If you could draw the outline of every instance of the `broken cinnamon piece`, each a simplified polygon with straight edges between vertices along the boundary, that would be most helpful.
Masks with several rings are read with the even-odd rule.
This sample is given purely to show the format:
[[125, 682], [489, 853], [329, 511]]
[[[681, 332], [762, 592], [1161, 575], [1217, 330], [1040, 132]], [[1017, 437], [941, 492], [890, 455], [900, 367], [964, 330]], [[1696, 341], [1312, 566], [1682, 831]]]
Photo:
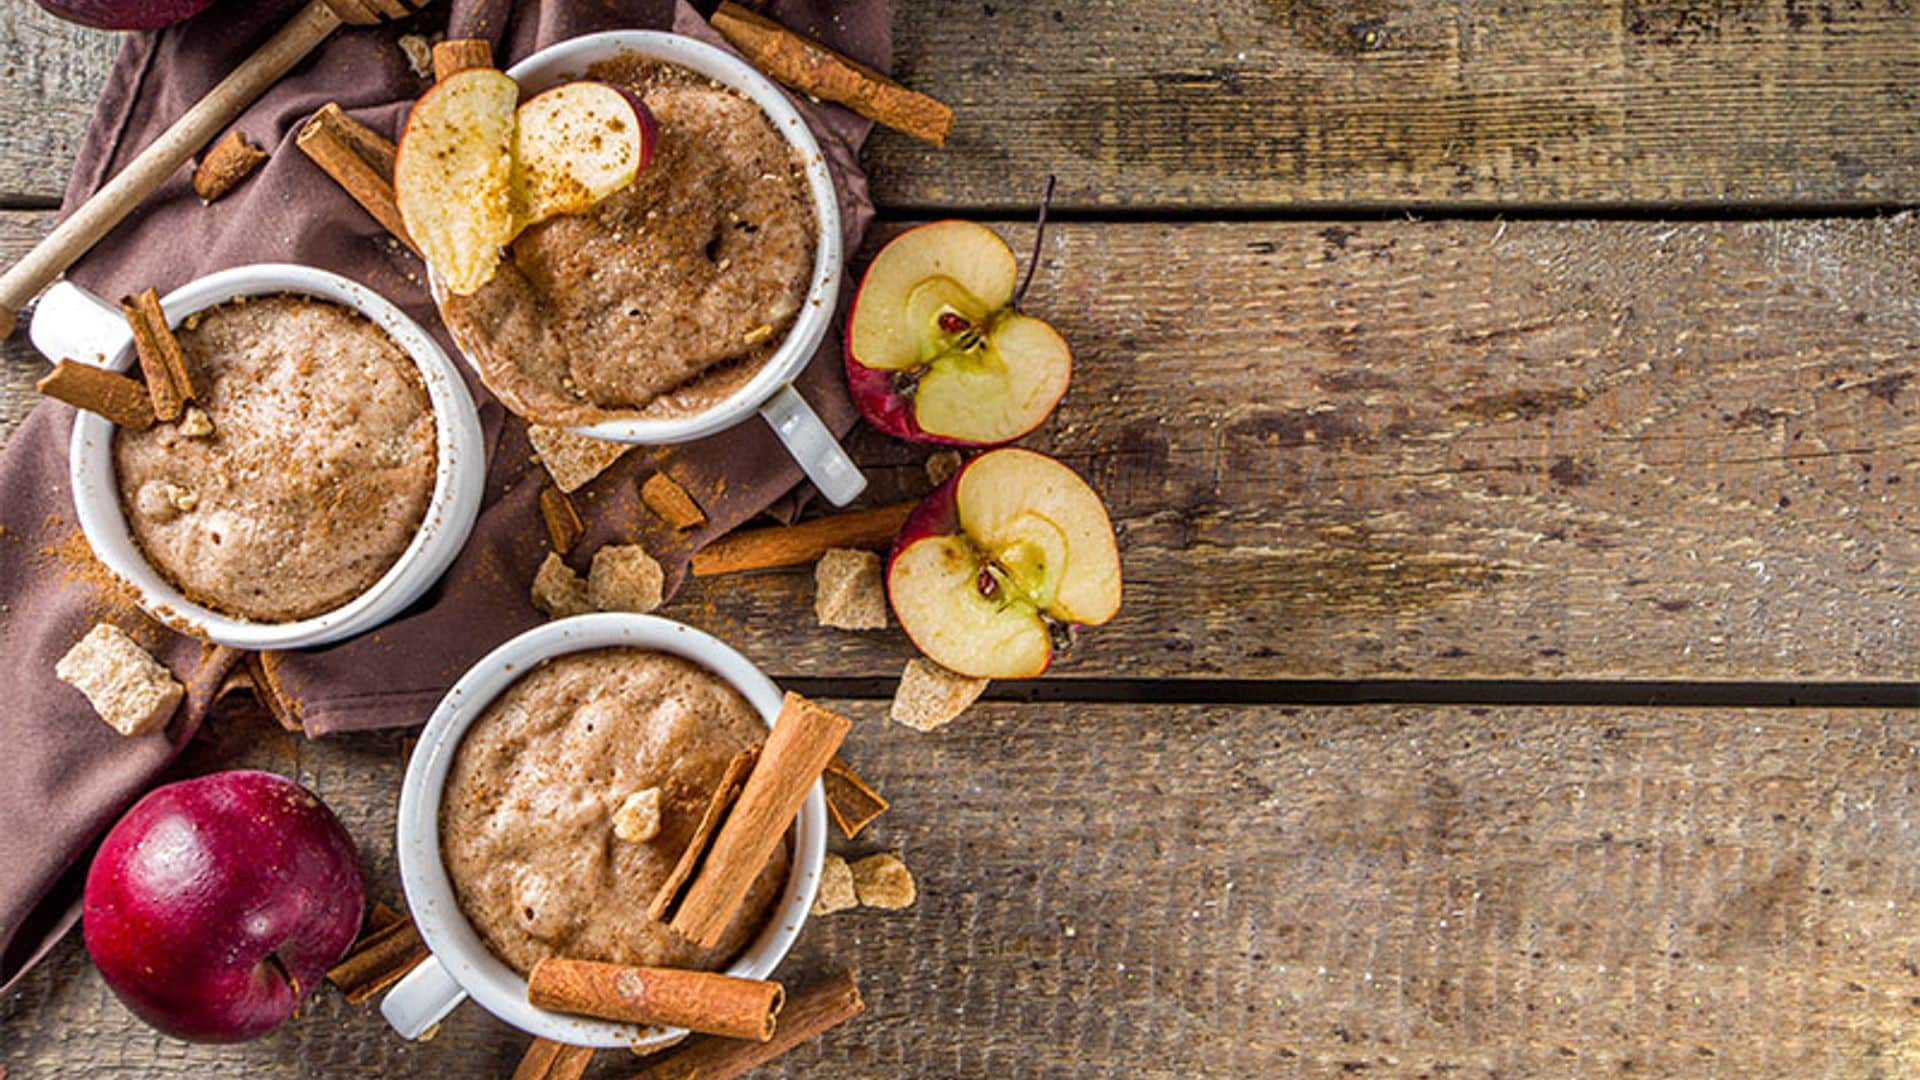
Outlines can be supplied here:
[[747, 530], [725, 536], [693, 555], [691, 566], [696, 577], [803, 565], [815, 561], [834, 548], [876, 549], [889, 546], [917, 504], [903, 503], [874, 509], [837, 514], [794, 525]]
[[375, 900], [372, 905], [366, 918], [366, 927], [368, 934], [387, 928], [404, 918], [402, 914], [383, 902]]
[[541, 489], [538, 499], [539, 508], [554, 552], [564, 554], [570, 551], [584, 533], [584, 526], [572, 502], [566, 494], [555, 487], [546, 486]]
[[701, 1033], [764, 1042], [771, 1038], [786, 994], [780, 983], [704, 971], [634, 966], [552, 957], [539, 959], [528, 978], [527, 999], [535, 1007], [626, 1023], [683, 1027]]
[[296, 135], [296, 145], [376, 220], [387, 232], [418, 254], [400, 218], [392, 184], [392, 179], [396, 149], [392, 143], [346, 115], [337, 103], [329, 103], [317, 111]]
[[917, 890], [910, 872], [900, 858], [892, 854], [883, 853], [870, 856], [851, 863], [849, 868], [853, 879], [856, 893], [862, 906], [893, 910], [902, 909], [912, 905], [917, 897]]
[[360, 1003], [397, 981], [430, 954], [410, 917], [402, 915], [398, 919], [364, 935], [343, 959], [326, 973], [327, 980], [336, 986], [351, 1005]]
[[683, 892], [671, 894], [664, 888], [650, 910], [655, 919], [668, 922], [674, 931], [704, 948], [716, 947], [752, 884], [792, 824], [812, 786], [825, 769], [852, 725], [849, 720], [789, 691], [772, 730], [730, 810], [726, 810], [707, 851], [699, 859]]
[[841, 758], [835, 757], [829, 764], [822, 777], [829, 813], [845, 837], [851, 839], [888, 809], [890, 804], [869, 785]]
[[192, 188], [205, 204], [215, 201], [227, 193], [269, 157], [266, 151], [250, 143], [242, 130], [232, 129], [203, 156], [192, 177]]
[[819, 884], [811, 911], [815, 915], [826, 915], [858, 907], [859, 901], [849, 865], [842, 856], [829, 852], [824, 858]]
[[694, 1040], [642, 1070], [631, 1080], [733, 1080], [776, 1058], [828, 1030], [860, 1014], [865, 1008], [851, 972], [825, 979], [794, 994], [783, 1011], [772, 1040], [762, 1043], [711, 1037]]
[[148, 429], [156, 420], [152, 399], [141, 383], [124, 375], [72, 360], [61, 360], [50, 373], [35, 383], [37, 392], [102, 416], [118, 426], [136, 431]]
[[283, 729], [293, 733], [304, 733], [299, 700], [286, 693], [278, 680], [277, 669], [284, 654], [277, 651], [260, 651], [246, 654], [243, 661], [252, 682], [256, 697], [265, 706]]
[[543, 1038], [535, 1038], [512, 1075], [512, 1080], [580, 1080], [594, 1055], [593, 1048], [562, 1044]]
[[156, 289], [150, 287], [140, 294], [124, 298], [119, 302], [122, 312], [131, 330], [135, 348], [157, 420], [169, 422], [180, 419], [186, 403], [197, 397], [180, 344], [169, 326]]
[[861, 116], [937, 146], [943, 146], [954, 122], [954, 110], [932, 97], [913, 91], [879, 72], [735, 3], [722, 3], [710, 19], [712, 26], [756, 68], [778, 81], [811, 97], [842, 104]]
[[747, 778], [752, 772], [761, 750], [756, 746], [739, 752], [730, 761], [714, 790], [690, 840], [673, 869], [649, 905], [649, 917], [655, 921], [666, 921], [672, 909], [679, 903], [684, 890], [701, 866], [719, 826], [738, 799]]
[[599, 475], [633, 448], [629, 445], [578, 435], [566, 429], [531, 423], [528, 430], [530, 443], [544, 466], [562, 491], [573, 492]]
[[706, 515], [683, 487], [662, 472], [655, 472], [643, 483], [640, 494], [643, 502], [672, 528], [682, 530], [698, 527], [707, 521]]
[[824, 627], [856, 631], [885, 629], [887, 625], [887, 601], [881, 557], [869, 551], [837, 548], [825, 552], [815, 567], [815, 620]]
[[436, 80], [444, 80], [459, 71], [476, 68], [490, 68], [494, 66], [490, 42], [484, 39], [464, 38], [443, 41], [433, 46], [432, 55]]
[[94, 625], [55, 665], [55, 677], [82, 692], [99, 717], [125, 737], [143, 736], [162, 729], [185, 697], [185, 689], [175, 677], [122, 629], [106, 622]]

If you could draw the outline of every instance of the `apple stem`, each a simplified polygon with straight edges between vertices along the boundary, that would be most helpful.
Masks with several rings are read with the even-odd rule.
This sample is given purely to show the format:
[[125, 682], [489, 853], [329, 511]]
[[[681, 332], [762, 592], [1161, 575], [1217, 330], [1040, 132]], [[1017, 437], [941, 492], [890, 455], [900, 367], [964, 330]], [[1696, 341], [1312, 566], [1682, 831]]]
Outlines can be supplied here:
[[1040, 258], [1049, 209], [1056, 184], [1056, 176], [1050, 173], [1047, 179], [1038, 211], [1032, 253], [1026, 273], [1012, 300], [1012, 306], [1017, 309], [1022, 303], [1032, 280]]

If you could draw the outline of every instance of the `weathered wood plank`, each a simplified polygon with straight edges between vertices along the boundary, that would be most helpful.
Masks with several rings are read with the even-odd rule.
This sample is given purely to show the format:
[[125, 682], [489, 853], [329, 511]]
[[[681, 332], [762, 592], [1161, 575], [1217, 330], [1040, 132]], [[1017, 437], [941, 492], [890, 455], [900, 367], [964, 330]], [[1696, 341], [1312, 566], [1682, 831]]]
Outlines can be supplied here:
[[[869, 150], [876, 196], [890, 205], [1002, 207], [1032, 202], [1045, 174], [1058, 173], [1062, 206], [1194, 207], [1335, 204], [1911, 203], [1920, 198], [1920, 10], [1894, 0], [1832, 5], [1785, 0], [1739, 3], [1560, 0], [1527, 4], [1405, 0], [1245, 0], [1173, 5], [1146, 0], [1057, 5], [937, 0], [901, 5], [895, 30], [900, 77], [956, 106], [960, 122], [944, 152], [883, 131]], [[0, 82], [0, 192], [57, 197], [113, 45], [109, 36], [61, 26], [35, 8], [16, 3], [0, 14], [0, 43], [15, 60]]]
[[[1394, 1076], [1898, 1076], [1918, 1068], [1920, 928], [1910, 908], [1920, 883], [1920, 821], [1912, 788], [1920, 722], [1916, 713], [1339, 707], [1322, 709], [989, 705], [931, 738], [880, 721], [878, 703], [841, 703], [860, 717], [848, 753], [895, 804], [854, 851], [902, 850], [920, 881], [920, 902], [906, 913], [848, 912], [811, 923], [795, 971], [857, 964], [871, 1011], [769, 1076], [1307, 1076], [1353, 1071]], [[156, 1037], [116, 1004], [72, 943], [0, 1007], [0, 1056], [18, 1076], [249, 1076], [504, 1075], [524, 1041], [469, 1004], [428, 1044], [410, 1048], [383, 1030], [372, 1006], [349, 1008], [328, 990], [306, 1018], [259, 1044], [195, 1048]], [[297, 774], [338, 808], [361, 844], [376, 896], [397, 897], [389, 837], [400, 767], [394, 735], [301, 745], [276, 732], [226, 727], [228, 749], [196, 755], [199, 766], [238, 760]], [[632, 1059], [603, 1053], [595, 1076], [619, 1076]]]
[[[1909, 384], [1920, 363], [1920, 220], [1890, 220], [1678, 225], [1620, 222], [1070, 225], [1053, 230], [1030, 308], [1056, 322], [1079, 352], [1075, 384], [1058, 415], [1031, 442], [1072, 462], [1105, 494], [1121, 531], [1130, 592], [1118, 622], [1089, 634], [1056, 671], [1075, 676], [1766, 679], [1909, 679], [1919, 644], [1920, 403]], [[822, 632], [810, 620], [810, 570], [694, 581], [668, 612], [720, 633], [783, 676], [896, 676], [911, 650], [901, 635]], [[916, 450], [867, 433], [855, 442], [882, 501], [925, 491]]]

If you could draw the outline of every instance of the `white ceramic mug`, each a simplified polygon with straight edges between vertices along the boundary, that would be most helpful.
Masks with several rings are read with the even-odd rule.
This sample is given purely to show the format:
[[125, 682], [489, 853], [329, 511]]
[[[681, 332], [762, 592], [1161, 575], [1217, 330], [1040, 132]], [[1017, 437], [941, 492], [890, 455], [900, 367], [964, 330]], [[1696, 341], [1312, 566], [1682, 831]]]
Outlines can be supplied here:
[[[387, 333], [419, 368], [436, 420], [435, 488], [419, 529], [394, 565], [368, 590], [336, 609], [309, 618], [279, 623], [258, 622], [223, 614], [188, 600], [147, 561], [128, 529], [112, 462], [113, 423], [84, 410], [76, 418], [70, 446], [70, 475], [77, 519], [93, 552], [115, 577], [132, 585], [147, 613], [220, 644], [243, 649], [292, 649], [334, 642], [368, 631], [400, 613], [438, 580], [462, 548], [478, 513], [485, 483], [485, 443], [475, 407], [457, 368], [429, 334], [378, 293], [345, 277], [308, 267], [283, 264], [256, 264], [217, 272], [175, 289], [161, 301], [170, 325], [176, 326], [189, 315], [243, 296], [298, 294], [338, 303], [361, 313]], [[135, 364], [130, 330], [120, 310], [76, 285], [64, 281], [51, 288], [36, 305], [29, 331], [35, 347], [51, 360], [74, 360], [122, 372]]]
[[[472, 667], [448, 693], [428, 721], [410, 758], [401, 794], [397, 828], [397, 851], [409, 910], [432, 955], [395, 985], [382, 1002], [381, 1013], [404, 1038], [419, 1039], [469, 996], [502, 1021], [529, 1034], [565, 1044], [603, 1048], [629, 1046], [642, 1052], [671, 1043], [686, 1033], [682, 1029], [614, 1023], [540, 1009], [527, 1002], [527, 980], [490, 952], [461, 911], [441, 855], [439, 816], [442, 795], [454, 754], [470, 724], [506, 689], [541, 662], [568, 653], [611, 647], [631, 647], [673, 654], [699, 664], [733, 686], [771, 727], [780, 712], [782, 695], [776, 684], [738, 652], [711, 636], [680, 623], [652, 616], [603, 612], [549, 622], [508, 641]], [[747, 978], [767, 978], [787, 954], [803, 926], [817, 890], [826, 848], [826, 811], [822, 784], [815, 782], [794, 824], [791, 867], [783, 893], [761, 930], [726, 971]], [[636, 906], [652, 898], [636, 897]]]
[[620, 443], [658, 445], [689, 442], [730, 428], [759, 413], [823, 495], [837, 506], [851, 502], [867, 486], [865, 477], [794, 386], [827, 333], [834, 317], [843, 267], [841, 221], [836, 193], [824, 156], [812, 134], [785, 94], [755, 69], [729, 53], [692, 38], [655, 31], [615, 31], [576, 37], [535, 53], [506, 71], [529, 96], [555, 85], [582, 78], [593, 65], [628, 53], [675, 64], [735, 89], [758, 105], [801, 157], [812, 197], [818, 237], [810, 285], [799, 314], [778, 348], [752, 379], [718, 404], [692, 417], [612, 420], [573, 429], [579, 434]]

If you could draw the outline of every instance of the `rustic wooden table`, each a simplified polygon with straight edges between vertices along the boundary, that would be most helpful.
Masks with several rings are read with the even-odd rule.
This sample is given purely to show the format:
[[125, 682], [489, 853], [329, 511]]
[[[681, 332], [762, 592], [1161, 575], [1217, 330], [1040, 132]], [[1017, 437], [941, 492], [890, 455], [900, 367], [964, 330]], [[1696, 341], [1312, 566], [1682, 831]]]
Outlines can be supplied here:
[[[896, 803], [860, 848], [902, 849], [922, 883], [911, 911], [837, 914], [809, 929], [801, 965], [857, 964], [871, 1012], [785, 1061], [783, 1076], [1683, 1075], [1902, 1076], [1920, 1073], [1920, 718], [1912, 681], [1920, 628], [1920, 221], [1920, 18], [1912, 3], [1310, 0], [1045, 4], [908, 1], [896, 26], [901, 77], [957, 105], [961, 122], [945, 152], [879, 133], [867, 153], [887, 235], [926, 216], [959, 214], [1000, 223], [1020, 249], [1043, 176], [1060, 175], [1059, 213], [1030, 302], [1076, 344], [1075, 388], [1033, 443], [1079, 467], [1106, 495], [1122, 537], [1130, 593], [1122, 616], [1036, 685], [1009, 685], [947, 732], [924, 737], [883, 721], [906, 641], [805, 626], [809, 575], [783, 572], [686, 589], [669, 612], [723, 635], [772, 671], [858, 717], [849, 752]], [[526, 1041], [471, 1006], [419, 1047], [327, 992], [298, 1023], [245, 1048], [197, 1048], [159, 1038], [117, 1005], [71, 939], [0, 1007], [0, 1058], [12, 1079], [45, 1076], [505, 1075]], [[0, 260], [46, 231], [113, 40], [58, 24], [17, 0], [0, 13]], [[389, 838], [400, 766], [398, 734], [307, 743], [237, 714], [211, 725], [194, 763], [260, 762], [315, 786], [349, 821], [380, 896], [398, 898]], [[925, 490], [916, 452], [867, 436], [856, 442], [882, 500]], [[0, 432], [28, 410], [39, 364], [16, 335], [0, 365]], [[592, 1075], [621, 1076], [633, 1062], [606, 1052]]]

